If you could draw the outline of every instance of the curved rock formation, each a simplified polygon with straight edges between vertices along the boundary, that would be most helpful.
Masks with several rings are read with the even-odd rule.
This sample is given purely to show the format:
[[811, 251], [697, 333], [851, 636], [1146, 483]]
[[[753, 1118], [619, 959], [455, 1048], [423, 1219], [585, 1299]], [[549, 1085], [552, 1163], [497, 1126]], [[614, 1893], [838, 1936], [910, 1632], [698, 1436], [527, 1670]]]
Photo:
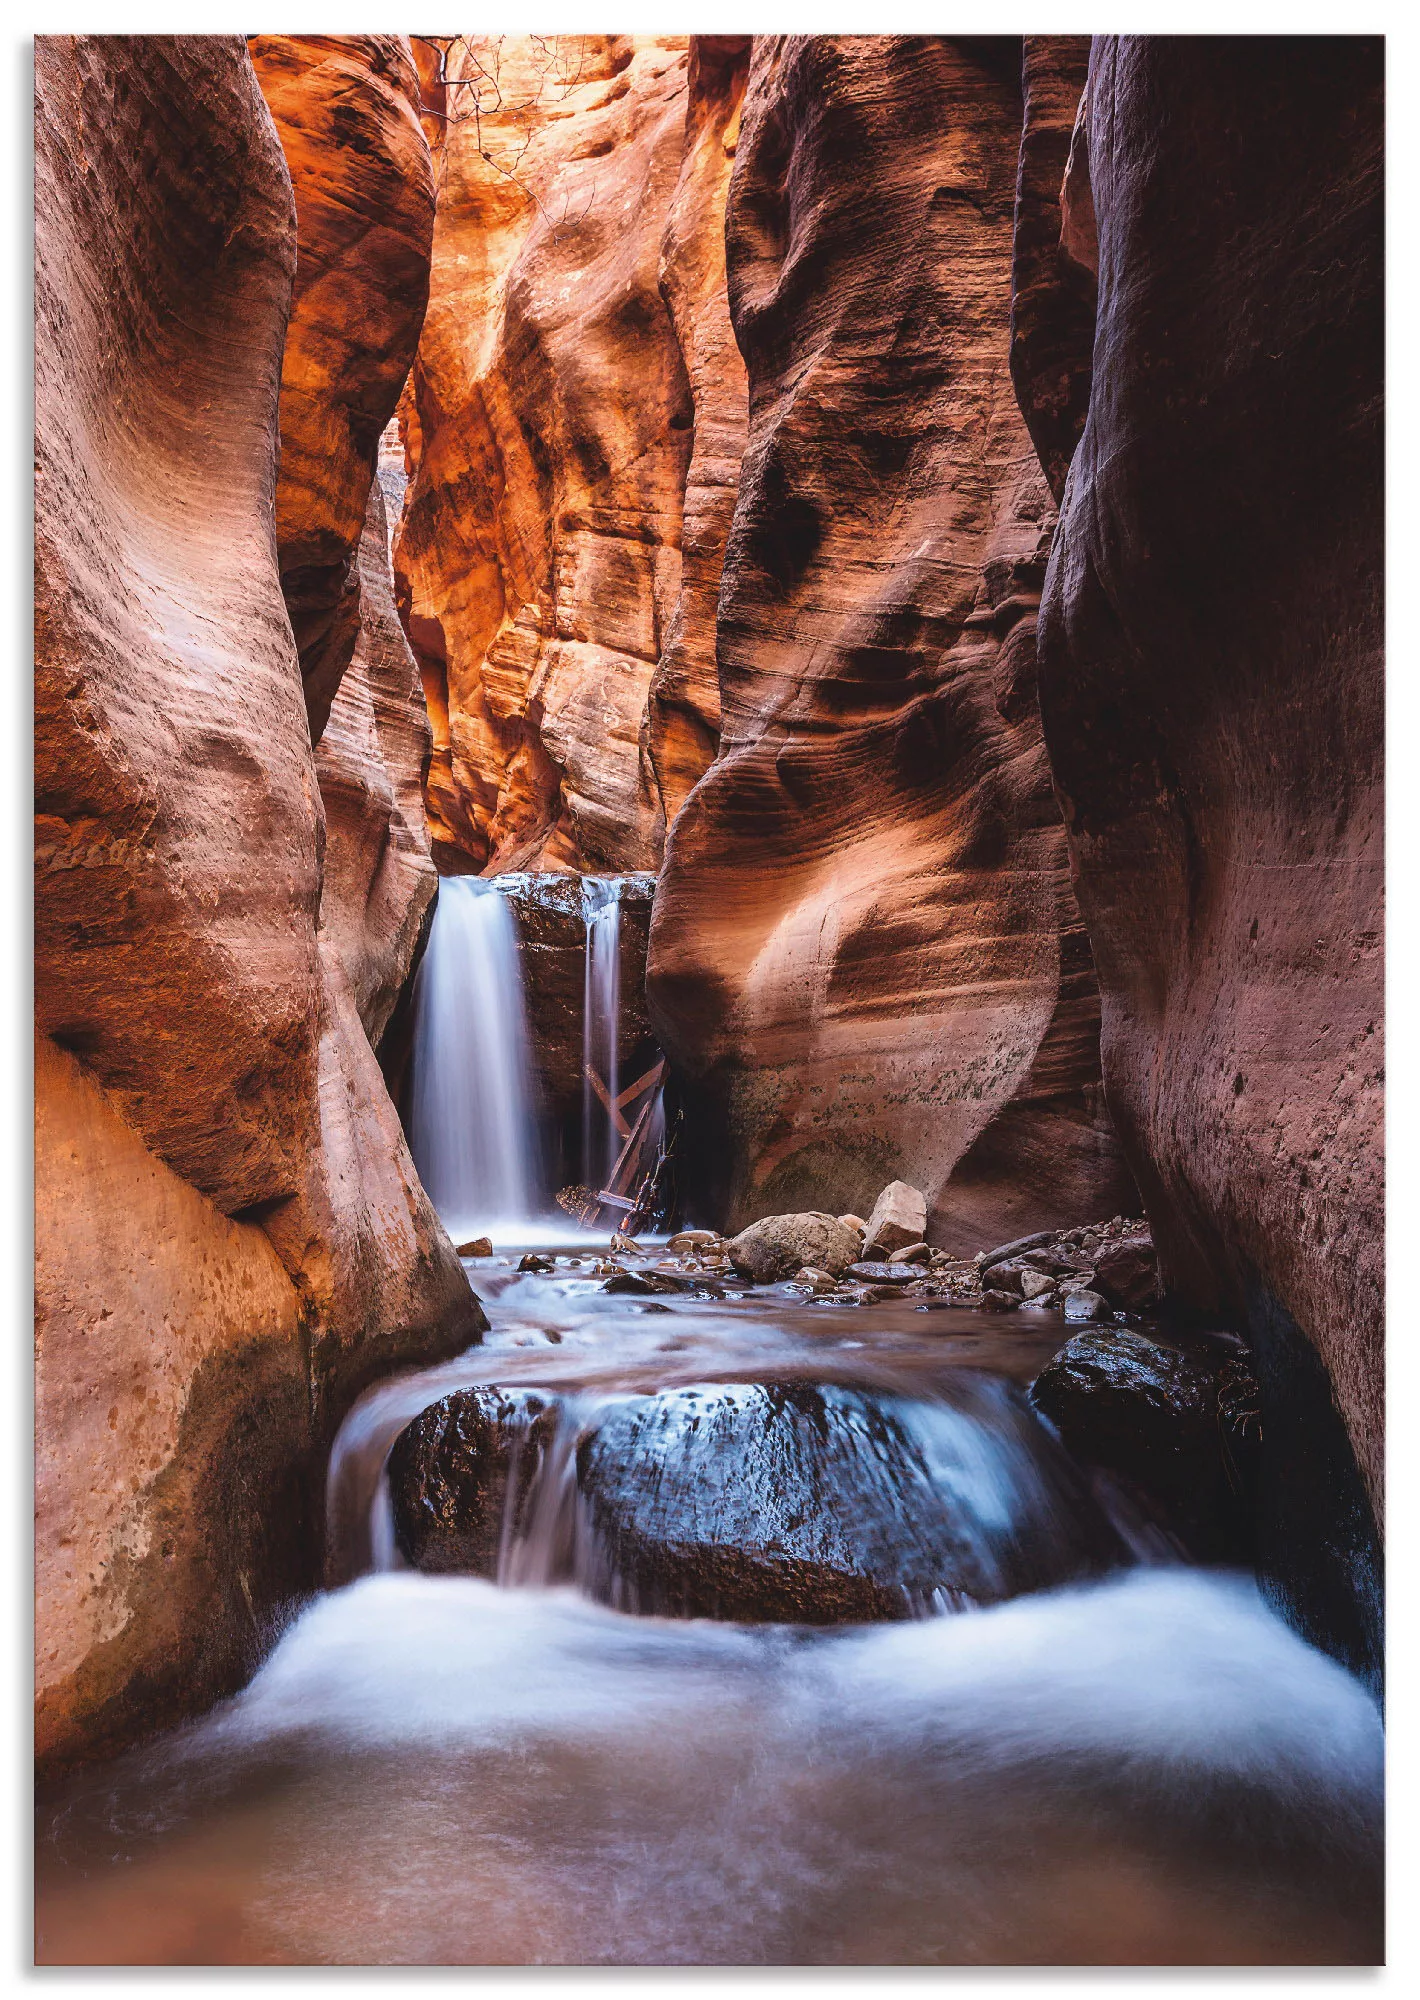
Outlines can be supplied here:
[[[427, 799], [439, 865], [452, 869], [571, 868], [619, 872], [656, 865], [664, 813], [656, 771], [672, 803], [705, 763], [714, 711], [707, 699], [708, 625], [737, 450], [733, 355], [718, 278], [718, 238], [738, 75], [733, 54], [714, 50], [697, 64], [697, 93], [688, 116], [685, 38], [502, 36], [425, 45], [426, 97], [441, 140], [432, 298], [404, 417], [413, 480], [396, 554], [408, 630], [420, 661], [435, 737]], [[680, 618], [682, 519], [690, 468], [692, 575]], [[646, 713], [652, 677], [668, 647], [663, 727]]]
[[417, 1184], [359, 1014], [360, 969], [347, 971], [336, 937], [353, 935], [336, 902], [368, 906], [368, 875], [353, 867], [322, 891], [323, 816], [299, 667], [274, 553], [278, 398], [296, 244], [290, 180], [243, 42], [229, 37], [42, 37], [37, 46], [36, 932], [39, 1567], [40, 1753], [55, 1762], [127, 1740], [215, 1697], [241, 1677], [277, 1605], [319, 1574], [324, 1450], [344, 1404], [381, 1367], [462, 1347], [482, 1322], [463, 1273]]
[[[1180, 1296], [1250, 1327], [1264, 1389], [1264, 1440], [1303, 1452], [1314, 1427], [1300, 1412], [1307, 1340], [1322, 1357], [1376, 1505], [1382, 1478], [1382, 429], [1382, 42], [1373, 39], [1096, 39], [1074, 178], [1098, 221], [1099, 293], [1090, 411], [1066, 493], [1041, 624], [1041, 706], [1104, 998], [1104, 1069], [1112, 1107], [1143, 1192], [1166, 1280]], [[1361, 1595], [1372, 1559], [1362, 1536], [1350, 1546]]]
[[402, 36], [259, 36], [249, 38], [253, 63], [285, 152], [296, 200], [298, 260], [282, 373], [280, 474], [275, 499], [281, 579], [299, 651], [312, 741], [319, 741], [337, 687], [355, 649], [361, 622], [358, 552], [381, 433], [393, 412], [416, 348], [427, 300], [434, 205], [432, 166], [419, 118], [419, 85], [408, 41]]
[[1089, 403], [1096, 286], [1094, 265], [1081, 263], [1063, 226], [1062, 197], [1077, 114], [1086, 79], [1091, 40], [1090, 36], [1027, 36], [1023, 38], [1023, 121], [1015, 200], [1010, 330], [1012, 376], [1027, 426], [1057, 503], [1085, 421]]
[[749, 36], [691, 36], [684, 155], [662, 242], [660, 280], [686, 370], [693, 404], [693, 440], [683, 502], [681, 590], [650, 689], [645, 733], [660, 800], [660, 841], [694, 785], [712, 762], [719, 744], [720, 702], [716, 647], [716, 611], [726, 543], [735, 504], [748, 417], [748, 385], [729, 316], [723, 223], [749, 63]]
[[1007, 331], [1013, 207], [1021, 120], [1020, 43], [903, 37], [756, 39], [727, 224], [730, 303], [751, 386], [750, 436], [720, 594], [718, 648], [723, 717], [719, 758], [687, 801], [670, 835], [651, 933], [652, 1017], [687, 1081], [705, 1155], [726, 1167], [702, 1204], [727, 1224], [794, 1209], [865, 1210], [885, 1181], [900, 1177], [928, 1192], [933, 1240], [970, 1251], [1034, 1228], [1134, 1206], [1097, 1083], [1097, 992], [1073, 899], [1034, 698], [1034, 615], [1054, 513], [1012, 395]]
[[377, 1047], [406, 981], [437, 883], [423, 807], [422, 786], [430, 755], [430, 734], [417, 668], [395, 609], [385, 498], [378, 481], [370, 489], [358, 563], [360, 630], [353, 656], [337, 690], [315, 760], [326, 824], [322, 929], [341, 958], [367, 1038]]

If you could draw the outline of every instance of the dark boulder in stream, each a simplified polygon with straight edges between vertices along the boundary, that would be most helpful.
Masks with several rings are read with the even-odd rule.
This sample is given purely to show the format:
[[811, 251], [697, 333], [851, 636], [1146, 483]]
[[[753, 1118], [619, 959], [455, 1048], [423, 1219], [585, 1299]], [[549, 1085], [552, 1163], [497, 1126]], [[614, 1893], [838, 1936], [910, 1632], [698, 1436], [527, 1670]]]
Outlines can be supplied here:
[[924, 1611], [993, 1601], [1103, 1570], [1122, 1558], [1122, 1545], [1067, 1461], [1006, 1384], [981, 1384], [964, 1407], [910, 1400], [831, 1385], [791, 1382], [776, 1384], [711, 1384], [636, 1398], [615, 1405], [578, 1446], [584, 1586], [626, 1609], [665, 1615], [812, 1624], [901, 1619]]
[[520, 1514], [530, 1495], [535, 1471], [555, 1431], [556, 1400], [529, 1390], [476, 1387], [458, 1391], [431, 1405], [399, 1435], [389, 1455], [388, 1475], [398, 1547], [411, 1566], [428, 1572], [496, 1575], [510, 1478], [515, 1473]]
[[1222, 1335], [1180, 1347], [1122, 1327], [1093, 1329], [1075, 1336], [1053, 1359], [1031, 1387], [1031, 1402], [1052, 1423], [1071, 1455], [1121, 1482], [1146, 1515], [1189, 1555], [1200, 1561], [1243, 1562], [1250, 1558], [1252, 1497], [1260, 1422], [1258, 1386], [1242, 1346]]

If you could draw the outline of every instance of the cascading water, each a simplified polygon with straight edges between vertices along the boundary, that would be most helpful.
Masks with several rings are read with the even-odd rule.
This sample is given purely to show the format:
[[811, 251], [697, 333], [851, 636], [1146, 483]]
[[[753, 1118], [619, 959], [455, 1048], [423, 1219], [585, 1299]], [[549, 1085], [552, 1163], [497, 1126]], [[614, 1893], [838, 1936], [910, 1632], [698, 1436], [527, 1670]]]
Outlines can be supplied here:
[[410, 1146], [420, 1177], [442, 1221], [455, 1240], [530, 1221], [545, 1207], [540, 1181], [531, 1057], [514, 914], [495, 879], [458, 876], [442, 879], [431, 932], [415, 983]]
[[[619, 1054], [621, 907], [619, 878], [585, 877], [582, 884], [583, 912], [586, 934], [584, 979], [582, 1169], [584, 1183], [595, 1190], [608, 1186], [623, 1143], [614, 1108], [620, 1089]], [[594, 1077], [604, 1086], [606, 1100], [599, 1093]]]
[[[46, 1963], [643, 1964], [1352, 1964], [1379, 1952], [1382, 1734], [1375, 1705], [1356, 1681], [1285, 1628], [1246, 1579], [1159, 1562], [1077, 1541], [1090, 1497], [1060, 1478], [1061, 1448], [1019, 1396], [1061, 1339], [1058, 1325], [888, 1304], [840, 1316], [775, 1294], [606, 1295], [581, 1245], [564, 1243], [553, 1274], [519, 1274], [508, 1256], [479, 1266], [493, 1328], [461, 1357], [370, 1389], [345, 1420], [330, 1465], [331, 1587], [301, 1611], [240, 1696], [46, 1802], [38, 1867], [40, 1956]], [[920, 1546], [931, 1565], [968, 1556], [976, 1609], [923, 1601], [886, 1622], [813, 1626], [643, 1614], [640, 1586], [606, 1564], [612, 1515], [649, 1524], [677, 1483], [677, 1550], [764, 1524], [767, 1546], [797, 1532], [799, 1468], [838, 1468], [825, 1525], [874, 1557]], [[396, 1548], [412, 1517], [385, 1470], [397, 1438], [430, 1405], [481, 1384], [555, 1408], [556, 1423], [513, 1449], [482, 1576], [406, 1568]], [[763, 1435], [744, 1419], [772, 1383], [802, 1385]], [[1043, 1560], [1046, 1588], [1019, 1568]], [[669, 1399], [673, 1423], [644, 1421]]]

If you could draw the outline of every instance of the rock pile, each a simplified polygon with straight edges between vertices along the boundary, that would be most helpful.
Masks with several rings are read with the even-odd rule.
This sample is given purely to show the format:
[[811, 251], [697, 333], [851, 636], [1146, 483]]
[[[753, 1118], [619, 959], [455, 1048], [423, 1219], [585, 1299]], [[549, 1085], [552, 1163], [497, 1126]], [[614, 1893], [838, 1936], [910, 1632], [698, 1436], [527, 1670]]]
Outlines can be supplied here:
[[1004, 1313], [1028, 1306], [1062, 1311], [1068, 1319], [1088, 1320], [1117, 1311], [1147, 1312], [1160, 1302], [1161, 1287], [1148, 1223], [1123, 1216], [1062, 1231], [1042, 1231], [966, 1259], [925, 1243], [926, 1201], [921, 1191], [896, 1181], [882, 1191], [868, 1220], [816, 1212], [762, 1218], [727, 1241], [706, 1230], [686, 1231], [670, 1240], [669, 1253], [687, 1258], [691, 1268], [724, 1275], [730, 1270], [747, 1284], [789, 1283], [814, 1299], [846, 1304], [867, 1304], [905, 1298], [934, 1298]]
[[1068, 1320], [1088, 1321], [1118, 1312], [1149, 1312], [1161, 1302], [1160, 1281], [1147, 1221], [1121, 1217], [1060, 1232], [1041, 1231], [967, 1258], [923, 1241], [927, 1205], [921, 1191], [895, 1181], [881, 1193], [869, 1219], [814, 1211], [763, 1217], [728, 1240], [715, 1230], [695, 1228], [673, 1234], [662, 1253], [642, 1253], [636, 1243], [618, 1231], [606, 1256], [583, 1258], [524, 1258], [519, 1270], [548, 1274], [561, 1269], [603, 1279], [605, 1291], [633, 1295], [697, 1292], [724, 1296], [721, 1286], [782, 1286], [792, 1296], [840, 1306], [930, 1300], [1004, 1313], [1025, 1307], [1061, 1311]]

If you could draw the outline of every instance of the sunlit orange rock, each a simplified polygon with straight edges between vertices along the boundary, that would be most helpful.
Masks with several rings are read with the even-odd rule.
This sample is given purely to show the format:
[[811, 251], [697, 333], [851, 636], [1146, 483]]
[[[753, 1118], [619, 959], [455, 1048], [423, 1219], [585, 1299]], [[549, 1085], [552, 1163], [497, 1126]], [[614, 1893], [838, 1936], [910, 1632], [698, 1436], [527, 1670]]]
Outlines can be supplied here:
[[661, 803], [661, 836], [719, 747], [720, 701], [716, 646], [716, 610], [725, 546], [734, 508], [748, 420], [748, 386], [729, 315], [723, 220], [751, 49], [749, 36], [691, 37], [684, 156], [662, 243], [661, 282], [689, 380], [694, 408], [693, 441], [683, 498], [681, 593], [650, 688], [647, 743]]
[[703, 1206], [726, 1225], [801, 1208], [867, 1213], [883, 1184], [898, 1177], [927, 1191], [932, 1240], [969, 1251], [1050, 1223], [1127, 1208], [1132, 1195], [1105, 1112], [1097, 1069], [1098, 1004], [1087, 943], [1074, 905], [1034, 695], [1035, 613], [1054, 511], [1011, 390], [1008, 335], [1013, 206], [1022, 115], [1020, 42], [867, 37], [755, 39], [727, 225], [729, 299], [750, 382], [750, 428], [719, 601], [720, 750], [671, 829], [653, 920], [649, 977], [652, 1012], [689, 1093]]
[[395, 609], [385, 497], [378, 481], [371, 488], [359, 558], [361, 629], [351, 662], [341, 682], [314, 761], [327, 825], [322, 903], [323, 931], [341, 957], [367, 1038], [377, 1046], [407, 977], [422, 925], [437, 885], [423, 805], [422, 778], [430, 755], [430, 734], [417, 669]]
[[[420, 45], [440, 187], [430, 304], [404, 420], [413, 481], [395, 555], [407, 628], [421, 665], [435, 741], [427, 797], [436, 854], [445, 867], [637, 869], [657, 863], [664, 821], [647, 696], [668, 645], [667, 713], [690, 718], [692, 740], [667, 749], [660, 766], [675, 797], [708, 754], [714, 719], [708, 618], [738, 444], [734, 407], [738, 370], [718, 289], [719, 234], [737, 90], [735, 56], [710, 53], [688, 118], [686, 38], [504, 36]], [[693, 591], [673, 636], [682, 583], [682, 532], [690, 470]]]
[[298, 260], [282, 376], [280, 473], [275, 502], [281, 578], [297, 640], [313, 741], [318, 739], [360, 631], [358, 548], [380, 439], [408, 373], [426, 307], [434, 196], [429, 150], [419, 120], [419, 87], [409, 43], [403, 36], [260, 36], [249, 38], [251, 55], [285, 153], [297, 205]]

